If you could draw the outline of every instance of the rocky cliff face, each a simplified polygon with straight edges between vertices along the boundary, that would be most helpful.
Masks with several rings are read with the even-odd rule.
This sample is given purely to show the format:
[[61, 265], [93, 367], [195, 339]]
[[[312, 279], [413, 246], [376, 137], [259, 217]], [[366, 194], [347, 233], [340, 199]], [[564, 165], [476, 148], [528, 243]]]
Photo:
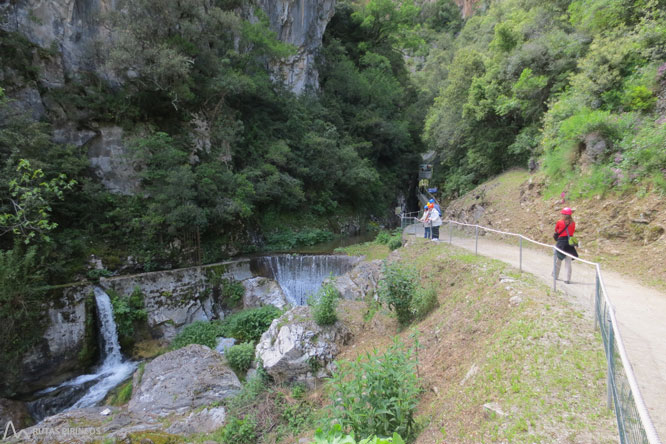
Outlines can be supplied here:
[[[20, 33], [42, 48], [54, 50], [58, 55], [58, 62], [68, 76], [75, 76], [79, 71], [94, 70], [105, 78], [109, 77], [107, 73], [101, 71], [100, 55], [96, 53], [99, 40], [108, 39], [111, 31], [100, 24], [100, 16], [116, 7], [116, 0], [17, 0], [9, 2], [0, 2], [0, 29]], [[314, 66], [315, 54], [321, 45], [324, 32], [335, 10], [335, 0], [259, 0], [258, 5], [267, 15], [272, 29], [281, 41], [295, 45], [297, 53], [273, 66], [276, 75], [295, 93], [301, 93], [309, 87], [318, 88], [318, 74]]]
[[315, 56], [322, 43], [322, 38], [326, 28], [335, 11], [335, 0], [259, 0], [259, 5], [268, 16], [272, 30], [276, 32], [279, 39], [284, 42], [289, 43], [297, 47], [297, 53], [277, 63], [273, 68], [277, 76], [294, 92], [299, 94], [309, 89], [318, 89], [318, 73], [315, 68]]
[[94, 69], [94, 57], [95, 41], [108, 35], [108, 31], [100, 25], [99, 20], [100, 15], [114, 8], [115, 0], [18, 0], [0, 3], [0, 28], [8, 31], [17, 32], [25, 36], [32, 42], [46, 49], [52, 49], [61, 56], [63, 66], [68, 74], [72, 74], [82, 70]]
[[474, 12], [476, 6], [481, 0], [453, 0], [461, 9], [462, 14], [463, 18], [467, 18], [471, 16]]

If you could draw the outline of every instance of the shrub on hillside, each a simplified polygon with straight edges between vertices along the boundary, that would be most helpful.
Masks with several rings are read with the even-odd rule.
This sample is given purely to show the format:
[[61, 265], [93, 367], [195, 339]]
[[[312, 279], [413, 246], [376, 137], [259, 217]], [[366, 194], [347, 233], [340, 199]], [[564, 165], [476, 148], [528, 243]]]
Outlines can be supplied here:
[[391, 239], [391, 235], [390, 232], [386, 231], [380, 231], [376, 236], [374, 242], [380, 244], [387, 245], [390, 239]]
[[344, 431], [353, 431], [356, 436], [391, 436], [394, 432], [408, 438], [413, 435], [415, 426], [414, 415], [420, 391], [419, 382], [415, 372], [416, 358], [414, 351], [405, 347], [402, 343], [396, 341], [384, 354], [368, 353], [365, 360], [360, 359], [350, 362], [340, 362], [338, 370], [332, 375], [330, 387], [330, 396], [333, 402], [332, 413], [333, 419], [339, 423]]
[[422, 320], [433, 310], [438, 306], [437, 294], [434, 287], [427, 288], [427, 289], [419, 287], [414, 293], [410, 302], [410, 310], [414, 320]]
[[257, 439], [256, 422], [253, 417], [246, 417], [242, 419], [231, 417], [223, 429], [221, 435], [222, 443], [229, 444], [255, 444]]
[[257, 308], [245, 310], [230, 316], [224, 319], [221, 324], [221, 332], [220, 336], [232, 337], [241, 342], [245, 342], [258, 341], [263, 333], [267, 330], [273, 320], [277, 318], [282, 314], [281, 310], [273, 306], [266, 306]]
[[383, 274], [384, 278], [380, 281], [379, 290], [379, 294], [382, 301], [395, 311], [400, 325], [407, 325], [412, 319], [411, 301], [414, 293], [417, 288], [418, 277], [417, 273], [414, 269], [399, 263], [385, 263], [383, 267]]
[[330, 283], [326, 283], [319, 291], [316, 295], [312, 296], [308, 299], [308, 303], [312, 308], [313, 318], [318, 325], [332, 325], [338, 320], [336, 311], [337, 301], [340, 297], [339, 290]]
[[217, 337], [223, 336], [220, 324], [216, 322], [196, 321], [191, 324], [186, 326], [174, 339], [169, 347], [173, 350], [181, 348], [191, 344], [198, 344], [207, 346], [211, 348], [215, 348], [217, 341]]
[[237, 373], [242, 374], [246, 373], [251, 366], [255, 355], [255, 348], [253, 343], [246, 342], [241, 344], [235, 345], [225, 351], [226, 358], [231, 368]]
[[402, 245], [402, 236], [400, 235], [395, 235], [390, 238], [390, 239], [387, 245], [391, 251], [401, 247]]
[[388, 438], [382, 438], [374, 436], [357, 441], [353, 435], [345, 434], [339, 424], [335, 424], [329, 432], [325, 432], [321, 429], [317, 429], [314, 439], [310, 444], [405, 444], [400, 435], [394, 432], [392, 437]]

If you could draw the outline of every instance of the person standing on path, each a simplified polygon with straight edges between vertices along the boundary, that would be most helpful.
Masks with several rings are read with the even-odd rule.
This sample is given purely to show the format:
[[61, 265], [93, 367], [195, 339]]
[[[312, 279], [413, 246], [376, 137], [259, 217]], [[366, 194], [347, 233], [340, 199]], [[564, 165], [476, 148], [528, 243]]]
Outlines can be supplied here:
[[439, 212], [440, 218], [442, 214], [440, 205], [433, 199], [432, 198], [429, 200], [429, 204], [433, 204], [435, 209]]
[[433, 241], [439, 241], [439, 228], [442, 224], [442, 220], [440, 216], [440, 212], [436, 210], [433, 203], [429, 203], [428, 206], [429, 210], [428, 221], [431, 224], [432, 238]]
[[[575, 223], [572, 217], [573, 212], [571, 208], [567, 207], [561, 210], [562, 218], [556, 223], [555, 230], [556, 245], [557, 249], [565, 252], [573, 256], [578, 257], [578, 254], [574, 246], [570, 244], [569, 240], [572, 235], [573, 237], [575, 230]], [[566, 270], [566, 278], [565, 283], [569, 284], [571, 282], [572, 268], [572, 258], [556, 250], [555, 255], [556, 253], [557, 258], [554, 271], [554, 278], [558, 278], [563, 258], [565, 260]]]
[[424, 224], [424, 238], [426, 239], [430, 238], [430, 234], [431, 229], [430, 225], [428, 221], [429, 211], [428, 205], [424, 205], [424, 211], [423, 216], [418, 220]]

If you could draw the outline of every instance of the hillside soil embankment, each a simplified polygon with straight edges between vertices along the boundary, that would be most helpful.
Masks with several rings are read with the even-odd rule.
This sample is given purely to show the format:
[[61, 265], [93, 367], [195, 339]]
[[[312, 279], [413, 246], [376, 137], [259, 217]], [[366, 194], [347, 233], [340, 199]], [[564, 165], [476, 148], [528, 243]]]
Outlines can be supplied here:
[[[501, 176], [453, 202], [447, 207], [445, 218], [472, 223], [520, 234], [545, 243], [552, 244], [551, 231], [563, 205], [571, 206], [583, 244], [579, 251], [581, 258], [602, 263], [603, 277], [610, 301], [615, 310], [623, 342], [649, 413], [660, 437], [666, 436], [666, 408], [663, 402], [666, 397], [666, 297], [664, 290], [666, 247], [662, 227], [666, 225], [666, 206], [655, 196], [616, 196], [604, 200], [595, 198], [586, 200], [561, 202], [561, 198], [542, 198], [543, 184], [523, 172], [515, 171]], [[456, 229], [452, 244], [471, 250], [478, 248], [479, 253], [519, 267], [518, 240], [483, 232], [477, 247], [472, 232], [464, 234]], [[575, 261], [572, 282], [567, 285], [561, 280], [557, 282], [557, 287], [572, 298], [574, 302], [592, 313], [594, 300], [595, 276], [594, 268]], [[553, 255], [547, 248], [523, 248], [522, 268], [552, 286]], [[448, 229], [444, 229], [442, 239], [448, 241]], [[559, 278], [565, 276], [563, 265]], [[620, 233], [609, 238], [607, 233]]]
[[354, 309], [352, 314], [345, 303], [338, 309], [354, 333], [354, 339], [336, 359], [354, 360], [374, 350], [384, 350], [392, 344], [395, 337], [410, 346], [418, 339], [418, 373], [423, 388], [416, 417], [421, 430], [415, 442], [419, 444], [499, 442], [549, 442], [588, 443], [617, 442], [617, 430], [612, 412], [606, 408], [605, 361], [599, 335], [594, 332], [592, 320], [560, 293], [554, 294], [534, 277], [502, 262], [471, 254], [459, 247], [410, 238], [406, 245], [392, 253], [388, 260], [417, 271], [421, 285], [436, 289], [439, 306], [424, 319], [401, 328], [384, 306], [369, 304], [366, 310]]

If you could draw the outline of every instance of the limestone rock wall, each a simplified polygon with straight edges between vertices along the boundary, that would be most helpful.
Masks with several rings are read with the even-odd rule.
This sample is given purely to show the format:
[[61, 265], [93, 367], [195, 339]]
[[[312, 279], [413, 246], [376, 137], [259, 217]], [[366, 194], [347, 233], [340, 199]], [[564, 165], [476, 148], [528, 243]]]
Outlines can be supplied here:
[[317, 89], [319, 85], [318, 80], [318, 73], [315, 67], [315, 59], [317, 52], [321, 46], [325, 30], [335, 11], [336, 0], [258, 0], [259, 5], [268, 16], [272, 30], [276, 32], [279, 39], [284, 42], [289, 43], [297, 47], [297, 53], [273, 66], [275, 72], [293, 92], [299, 94], [309, 89]]
[[41, 340], [23, 357], [20, 367], [19, 379], [15, 379], [8, 375], [12, 384], [4, 390], [17, 393], [26, 393], [59, 383], [81, 372], [95, 362], [97, 345], [92, 286], [80, 285], [65, 288], [61, 297], [49, 303], [45, 311], [46, 316], [40, 323], [45, 330]]
[[225, 301], [221, 300], [208, 283], [209, 273], [214, 272], [226, 277], [241, 281], [252, 277], [249, 260], [244, 260], [214, 265], [132, 275], [99, 280], [103, 288], [112, 290], [121, 295], [130, 295], [135, 287], [139, 287], [144, 296], [148, 325], [154, 338], [171, 339], [187, 324], [200, 320], [209, 320], [223, 318]]
[[99, 16], [115, 7], [115, 0], [17, 0], [0, 3], [0, 28], [7, 31], [18, 32], [25, 36], [32, 42], [43, 48], [54, 49], [56, 53], [60, 54], [62, 64], [69, 75], [79, 71], [94, 69], [95, 65], [94, 61], [95, 41], [108, 35], [108, 31], [99, 24]]

